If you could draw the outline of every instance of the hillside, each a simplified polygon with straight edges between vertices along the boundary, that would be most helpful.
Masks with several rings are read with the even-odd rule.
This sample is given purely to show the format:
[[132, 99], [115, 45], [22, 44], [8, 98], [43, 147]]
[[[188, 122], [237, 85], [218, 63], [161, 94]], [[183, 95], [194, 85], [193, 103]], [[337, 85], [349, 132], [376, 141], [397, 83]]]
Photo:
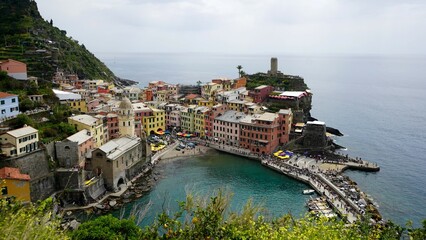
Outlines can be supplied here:
[[103, 79], [108, 81], [112, 81], [116, 78], [114, 74], [82, 44], [68, 36], [65, 30], [61, 30], [53, 25], [52, 21], [45, 21], [39, 13], [36, 2], [32, 0], [0, 0], [0, 59], [14, 59], [27, 63], [28, 75], [49, 80], [52, 78], [53, 74], [58, 68], [70, 73], [76, 73], [82, 79]]

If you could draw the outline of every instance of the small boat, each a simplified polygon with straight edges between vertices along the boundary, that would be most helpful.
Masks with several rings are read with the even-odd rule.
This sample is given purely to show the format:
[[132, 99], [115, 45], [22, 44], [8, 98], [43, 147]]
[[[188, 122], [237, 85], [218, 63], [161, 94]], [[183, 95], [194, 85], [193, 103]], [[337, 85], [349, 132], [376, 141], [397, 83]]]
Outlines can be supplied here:
[[304, 196], [305, 195], [309, 195], [314, 193], [316, 191], [312, 189], [306, 189], [304, 190], [303, 191]]

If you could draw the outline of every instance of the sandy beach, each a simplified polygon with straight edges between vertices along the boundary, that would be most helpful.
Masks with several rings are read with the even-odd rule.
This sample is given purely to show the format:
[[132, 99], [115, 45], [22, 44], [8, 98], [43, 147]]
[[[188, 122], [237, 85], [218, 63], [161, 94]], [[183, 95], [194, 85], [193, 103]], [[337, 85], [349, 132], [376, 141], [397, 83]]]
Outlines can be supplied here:
[[198, 145], [194, 147], [196, 148], [190, 149], [184, 149], [179, 151], [174, 148], [170, 148], [166, 150], [166, 154], [165, 152], [164, 155], [159, 158], [159, 162], [167, 162], [172, 161], [178, 159], [185, 158], [191, 156], [199, 156], [207, 154], [210, 151], [215, 151], [214, 149], [204, 146]]

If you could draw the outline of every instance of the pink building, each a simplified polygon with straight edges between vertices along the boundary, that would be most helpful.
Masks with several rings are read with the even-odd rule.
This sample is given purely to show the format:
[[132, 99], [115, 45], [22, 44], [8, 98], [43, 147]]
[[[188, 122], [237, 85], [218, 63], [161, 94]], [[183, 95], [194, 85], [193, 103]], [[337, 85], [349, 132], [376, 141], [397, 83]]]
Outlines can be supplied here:
[[230, 110], [219, 116], [214, 119], [213, 124], [213, 134], [214, 140], [222, 144], [233, 146], [239, 146], [240, 138], [240, 120], [247, 116], [243, 113]]
[[145, 131], [142, 126], [143, 126], [143, 121], [144, 117], [151, 116], [153, 116], [153, 110], [143, 103], [141, 102], [137, 103], [133, 103], [132, 106], [135, 116], [135, 131], [137, 136], [140, 137], [142, 131]]
[[240, 121], [240, 147], [247, 149], [254, 153], [259, 154], [271, 154], [280, 144], [280, 140], [279, 136], [281, 131], [280, 120], [279, 114], [275, 113], [265, 113], [259, 114], [248, 115]]
[[214, 106], [213, 106], [210, 111], [209, 111], [205, 114], [205, 118], [206, 136], [209, 137], [213, 137], [213, 125], [214, 119], [220, 115], [223, 115], [228, 109], [227, 105], [223, 104], [218, 104]]
[[107, 125], [108, 137], [109, 135], [108, 141], [112, 139], [118, 138], [120, 136], [119, 127], [119, 122], [118, 115], [114, 113], [108, 113], [107, 115], [106, 113]]
[[293, 118], [293, 114], [291, 109], [280, 109], [280, 111], [278, 112], [280, 124], [280, 132], [278, 137], [280, 138], [280, 144], [284, 144], [288, 142], [289, 140], [291, 129]]
[[87, 104], [87, 108], [88, 112], [93, 112], [94, 108], [95, 109], [98, 105], [99, 107], [100, 101], [97, 97], [96, 99], [94, 99], [88, 102]]
[[254, 103], [260, 103], [264, 101], [268, 98], [269, 94], [275, 89], [271, 86], [266, 85], [262, 85], [255, 88], [255, 89], [249, 92], [249, 96], [252, 98]]
[[16, 79], [21, 80], [26, 80], [28, 79], [27, 74], [27, 68], [25, 63], [17, 61], [12, 59], [7, 59], [9, 60], [0, 60], [0, 71], [4, 71], [7, 72], [8, 75]]
[[167, 104], [165, 107], [166, 123], [166, 127], [167, 129], [171, 129], [175, 127], [179, 127], [181, 126], [180, 121], [180, 110], [181, 106], [177, 104]]
[[78, 148], [78, 162], [79, 166], [83, 168], [85, 167], [85, 163], [86, 155], [89, 151], [95, 147], [93, 138], [90, 134], [90, 131], [84, 129], [72, 135], [65, 140], [67, 140], [71, 142], [77, 142]]

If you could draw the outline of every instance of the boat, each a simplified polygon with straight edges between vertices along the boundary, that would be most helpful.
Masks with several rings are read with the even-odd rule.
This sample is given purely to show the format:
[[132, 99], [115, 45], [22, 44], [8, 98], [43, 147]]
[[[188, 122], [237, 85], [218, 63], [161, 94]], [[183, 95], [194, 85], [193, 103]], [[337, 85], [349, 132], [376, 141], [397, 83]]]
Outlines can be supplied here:
[[304, 196], [305, 195], [309, 195], [314, 193], [316, 191], [312, 189], [306, 189], [304, 190], [303, 191]]

